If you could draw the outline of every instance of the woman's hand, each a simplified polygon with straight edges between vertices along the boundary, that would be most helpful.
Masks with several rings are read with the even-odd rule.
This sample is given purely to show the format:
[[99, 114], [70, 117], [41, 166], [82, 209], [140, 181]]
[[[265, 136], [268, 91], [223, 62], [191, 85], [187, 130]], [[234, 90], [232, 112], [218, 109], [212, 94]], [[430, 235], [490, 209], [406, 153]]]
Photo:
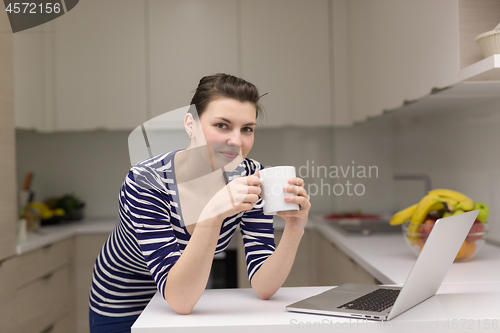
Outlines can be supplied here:
[[284, 219], [288, 227], [290, 227], [292, 231], [298, 231], [303, 230], [306, 224], [307, 224], [309, 211], [311, 207], [311, 204], [309, 200], [309, 196], [306, 191], [304, 187], [304, 180], [300, 178], [297, 177], [289, 179], [289, 185], [284, 188], [284, 192], [296, 194], [298, 195], [294, 196], [286, 196], [284, 201], [288, 202], [295, 203], [299, 205], [299, 211], [280, 211], [276, 214]]
[[218, 216], [223, 220], [228, 217], [235, 215], [243, 211], [253, 209], [253, 205], [259, 200], [261, 191], [260, 184], [260, 178], [255, 175], [250, 175], [251, 176], [237, 178], [233, 180], [221, 189], [213, 196], [205, 207], [199, 219], [200, 222], [213, 217]]

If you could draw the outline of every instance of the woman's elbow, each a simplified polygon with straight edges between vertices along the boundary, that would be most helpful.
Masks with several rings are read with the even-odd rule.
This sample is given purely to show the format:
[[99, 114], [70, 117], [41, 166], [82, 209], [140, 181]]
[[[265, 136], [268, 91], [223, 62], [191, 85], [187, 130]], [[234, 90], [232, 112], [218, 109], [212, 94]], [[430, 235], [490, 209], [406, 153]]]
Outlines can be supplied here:
[[184, 302], [174, 302], [176, 301], [166, 299], [167, 302], [172, 309], [179, 314], [183, 315], [187, 315], [191, 313], [193, 309], [194, 306], [189, 305]]

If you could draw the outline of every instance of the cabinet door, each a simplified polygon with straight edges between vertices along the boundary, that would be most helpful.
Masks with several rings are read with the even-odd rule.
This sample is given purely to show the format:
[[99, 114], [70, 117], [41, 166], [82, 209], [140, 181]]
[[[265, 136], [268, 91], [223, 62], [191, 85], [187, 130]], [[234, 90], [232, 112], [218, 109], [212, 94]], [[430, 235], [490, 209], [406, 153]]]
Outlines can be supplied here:
[[16, 309], [16, 283], [18, 263], [16, 259], [7, 260], [0, 263], [0, 326], [2, 333], [12, 333], [17, 332]]
[[[189, 105], [194, 92], [200, 79], [205, 76], [220, 72], [238, 75], [238, 49], [237, 0], [214, 0], [210, 1], [200, 0], [150, 0], [149, 5], [149, 23], [151, 98], [151, 111], [152, 117]], [[183, 128], [181, 121], [179, 127]]]
[[288, 126], [328, 126], [332, 124], [330, 96], [330, 74], [328, 8], [328, 0], [305, 1], [301, 0], [254, 0], [241, 2], [241, 64], [243, 77], [256, 85], [261, 93], [270, 93], [260, 101], [267, 112], [267, 127]]
[[55, 126], [54, 96], [54, 20], [28, 30], [19, 32], [13, 35], [14, 45], [14, 70], [15, 124], [16, 128], [25, 129], [34, 129], [40, 131], [53, 131]]
[[56, 120], [56, 130], [85, 130], [101, 128], [110, 129], [132, 129], [146, 121], [146, 58], [144, 1], [124, 0], [87, 0], [80, 2], [73, 10], [54, 21], [56, 27], [55, 40]]
[[91, 235], [77, 235], [75, 243], [75, 268], [76, 304], [76, 333], [88, 333], [89, 329], [88, 315], [89, 307], [89, 294], [92, 278], [92, 274], [95, 261], [102, 247], [108, 236], [107, 234], [93, 234]]
[[352, 119], [360, 122], [368, 117], [382, 114], [384, 110], [390, 110], [401, 106], [405, 100], [411, 101], [429, 94], [434, 87], [441, 88], [456, 82], [458, 70], [458, 36], [457, 1], [451, 0], [436, 1], [430, 0], [412, 0], [406, 1], [392, 0], [366, 1], [350, 1], [350, 28], [349, 32], [351, 61], [351, 97]]
[[0, 121], [0, 182], [2, 185], [0, 188], [0, 261], [4, 258], [15, 254], [16, 240], [16, 221], [17, 209], [16, 194], [15, 147], [14, 124], [13, 69], [13, 47], [12, 32], [9, 26], [7, 15], [5, 11], [0, 11]]

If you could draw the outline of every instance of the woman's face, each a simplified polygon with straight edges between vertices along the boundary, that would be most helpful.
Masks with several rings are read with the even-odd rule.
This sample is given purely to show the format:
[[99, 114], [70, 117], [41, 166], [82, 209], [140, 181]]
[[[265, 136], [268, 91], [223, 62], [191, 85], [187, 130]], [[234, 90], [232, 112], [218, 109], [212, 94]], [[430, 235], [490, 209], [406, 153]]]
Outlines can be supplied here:
[[233, 99], [225, 98], [220, 98], [210, 102], [205, 110], [199, 119], [198, 130], [200, 126], [204, 136], [204, 141], [209, 145], [211, 153], [215, 163], [220, 162], [223, 164], [231, 163], [240, 153], [244, 159], [247, 156], [253, 146], [254, 140], [254, 132], [256, 125], [256, 109], [255, 105], [249, 102], [241, 102]]

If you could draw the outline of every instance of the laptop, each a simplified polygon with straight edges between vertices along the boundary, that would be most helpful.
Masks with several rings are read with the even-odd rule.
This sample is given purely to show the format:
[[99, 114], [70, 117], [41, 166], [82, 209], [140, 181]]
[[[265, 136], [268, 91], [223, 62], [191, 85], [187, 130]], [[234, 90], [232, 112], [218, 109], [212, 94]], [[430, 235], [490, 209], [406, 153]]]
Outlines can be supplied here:
[[480, 210], [475, 210], [437, 220], [403, 287], [355, 284], [347, 283], [319, 294], [286, 306], [287, 311], [315, 314], [330, 315], [362, 319], [385, 321], [390, 320], [409, 309], [431, 297], [436, 293], [455, 258]]

